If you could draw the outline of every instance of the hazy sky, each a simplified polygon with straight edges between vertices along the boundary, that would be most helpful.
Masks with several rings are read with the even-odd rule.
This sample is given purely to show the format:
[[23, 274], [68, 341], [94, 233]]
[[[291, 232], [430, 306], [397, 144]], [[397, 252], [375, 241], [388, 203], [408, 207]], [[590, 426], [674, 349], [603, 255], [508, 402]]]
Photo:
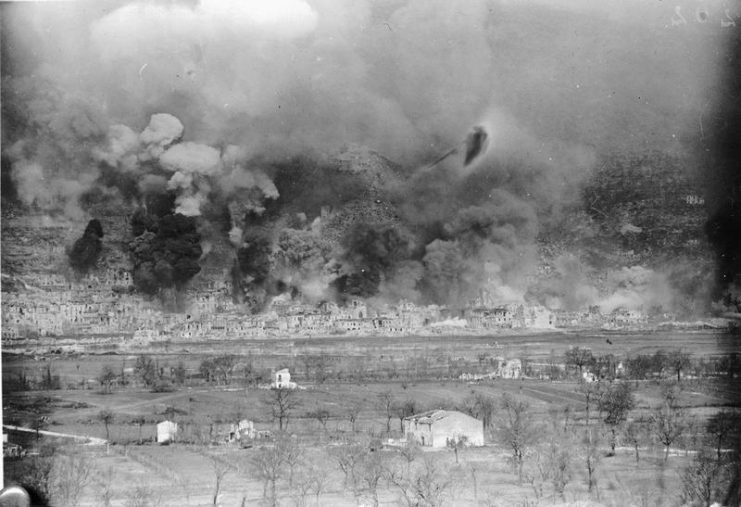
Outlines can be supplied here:
[[665, 148], [697, 132], [715, 81], [727, 9], [735, 16], [738, 4], [720, 1], [670, 3], [650, 0], [613, 2], [563, 1], [383, 1], [277, 0], [229, 2], [210, 0], [199, 2], [30, 2], [3, 6], [3, 76], [34, 76], [40, 94], [59, 93], [53, 100], [56, 110], [81, 100], [103, 124], [122, 123], [140, 131], [154, 112], [169, 112], [185, 123], [185, 139], [208, 143], [235, 143], [253, 150], [333, 149], [347, 142], [363, 143], [403, 162], [431, 155], [447, 143], [456, 142], [474, 124], [490, 121], [496, 136], [515, 129], [535, 138], [598, 147], [646, 143]]

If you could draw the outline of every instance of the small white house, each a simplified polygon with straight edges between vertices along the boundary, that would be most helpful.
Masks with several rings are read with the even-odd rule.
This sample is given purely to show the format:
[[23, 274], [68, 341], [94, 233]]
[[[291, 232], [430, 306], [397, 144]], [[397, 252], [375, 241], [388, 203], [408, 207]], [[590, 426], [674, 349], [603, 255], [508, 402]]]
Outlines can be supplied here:
[[275, 389], [294, 389], [298, 386], [295, 382], [291, 382], [291, 377], [289, 369], [285, 368], [277, 371], [272, 374], [272, 378], [271, 387]]
[[586, 383], [592, 383], [598, 381], [598, 380], [597, 376], [593, 373], [589, 371], [584, 371], [582, 374], [583, 381]]
[[230, 429], [229, 440], [232, 441], [236, 440], [238, 441], [243, 438], [247, 438], [252, 439], [256, 437], [256, 433], [253, 422], [247, 419], [243, 419], [236, 424], [232, 424]]
[[416, 440], [420, 445], [436, 448], [443, 448], [447, 446], [449, 441], [456, 442], [463, 440], [467, 446], [484, 446], [484, 437], [483, 422], [462, 412], [443, 410], [433, 410], [405, 418], [403, 422], [404, 434], [407, 441]]
[[157, 429], [157, 443], [164, 444], [168, 443], [173, 442], [178, 431], [178, 427], [177, 423], [170, 421], [162, 421], [156, 425]]

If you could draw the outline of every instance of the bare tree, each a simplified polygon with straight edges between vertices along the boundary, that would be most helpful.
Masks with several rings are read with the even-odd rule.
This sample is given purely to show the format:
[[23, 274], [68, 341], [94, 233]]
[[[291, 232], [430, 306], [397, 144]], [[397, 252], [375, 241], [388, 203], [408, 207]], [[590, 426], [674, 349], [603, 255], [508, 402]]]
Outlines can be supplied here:
[[635, 399], [632, 388], [626, 383], [616, 383], [611, 385], [603, 392], [598, 401], [598, 405], [600, 413], [604, 414], [604, 421], [610, 428], [611, 437], [610, 439], [611, 455], [614, 455], [617, 436], [617, 429], [627, 418], [628, 413], [635, 407]]
[[[550, 430], [545, 432], [546, 441], [538, 450], [542, 458], [540, 465], [543, 469], [541, 475], [551, 483], [554, 492], [563, 499], [565, 488], [572, 477], [573, 459], [574, 452], [578, 446], [578, 442], [569, 423], [570, 414], [566, 411], [555, 411], [550, 420]], [[596, 465], [596, 460], [589, 460], [589, 465], [593, 474]]]
[[204, 379], [208, 383], [213, 383], [218, 381], [218, 377], [216, 373], [216, 365], [213, 358], [207, 358], [202, 360], [199, 366], [199, 372]]
[[695, 457], [690, 465], [681, 473], [682, 483], [682, 499], [685, 505], [697, 505], [695, 502], [699, 501], [703, 507], [710, 507], [711, 503], [716, 499], [722, 499], [722, 479], [724, 475], [723, 463], [715, 458], [709, 450], [702, 450]]
[[68, 455], [58, 455], [56, 459], [53, 475], [54, 475], [54, 491], [55, 503], [62, 505], [78, 505], [82, 492], [89, 480], [92, 469], [92, 465], [86, 457], [77, 453], [73, 453]]
[[586, 349], [578, 347], [575, 347], [568, 350], [564, 355], [565, 361], [567, 366], [573, 366], [578, 368], [580, 380], [583, 376], [583, 368], [594, 363], [595, 359], [590, 349]]
[[682, 436], [682, 444], [685, 449], [685, 456], [688, 456], [691, 449], [697, 450], [700, 439], [700, 432], [702, 429], [697, 417], [693, 415], [688, 414], [683, 419], [684, 430]]
[[260, 448], [252, 457], [251, 462], [252, 468], [255, 474], [263, 483], [263, 499], [267, 501], [269, 505], [275, 507], [277, 504], [277, 483], [283, 477], [286, 461], [284, 449], [281, 444], [282, 440], [278, 440], [273, 445]]
[[138, 427], [138, 442], [141, 446], [142, 442], [142, 428], [145, 423], [146, 423], [146, 419], [143, 415], [139, 415], [132, 418], [131, 422], [137, 425]]
[[356, 469], [357, 477], [361, 486], [361, 491], [370, 497], [373, 506], [377, 507], [379, 502], [378, 495], [378, 489], [380, 481], [384, 477], [386, 469], [381, 452], [371, 452], [369, 448], [364, 448], [361, 458]]
[[138, 356], [134, 367], [135, 373], [140, 379], [146, 387], [150, 387], [154, 385], [157, 380], [157, 372], [154, 360], [150, 357], [142, 354]]
[[156, 494], [152, 488], [141, 484], [129, 492], [129, 495], [125, 504], [126, 507], [154, 507], [160, 505], [160, 495]]
[[32, 429], [36, 430], [35, 431], [36, 441], [38, 442], [40, 438], [40, 431], [47, 426], [49, 418], [47, 415], [43, 415], [37, 414], [31, 422]]
[[690, 355], [684, 352], [680, 349], [675, 349], [668, 353], [665, 360], [665, 364], [673, 370], [676, 374], [677, 382], [681, 382], [681, 372], [687, 369], [691, 364]]
[[451, 474], [438, 461], [431, 457], [426, 456], [415, 467], [407, 470], [397, 468], [387, 470], [387, 480], [396, 487], [400, 495], [399, 501], [408, 507], [438, 507], [444, 505], [453, 481]]
[[177, 384], [182, 386], [185, 382], [187, 375], [187, 371], [185, 365], [183, 361], [179, 361], [177, 365], [173, 370], [173, 375]]
[[281, 446], [285, 461], [288, 466], [289, 471], [288, 480], [288, 485], [289, 489], [292, 488], [295, 469], [302, 459], [304, 455], [304, 451], [297, 439], [294, 438], [287, 435], [281, 435], [279, 442]]
[[684, 415], [683, 410], [674, 406], [665, 405], [657, 409], [654, 409], [650, 417], [651, 425], [651, 429], [658, 439], [665, 447], [664, 461], [668, 461], [670, 446], [682, 435], [683, 429], [683, 419]]
[[226, 476], [233, 471], [233, 467], [229, 464], [216, 456], [211, 456], [210, 459], [212, 468], [214, 469], [215, 478], [213, 500], [213, 505], [218, 506], [218, 499]]
[[634, 448], [636, 464], [639, 462], [639, 447], [643, 440], [644, 428], [638, 421], [633, 420], [626, 425], [623, 433], [626, 443], [628, 443]]
[[593, 404], [597, 403], [602, 392], [600, 383], [596, 382], [580, 382], [578, 389], [584, 396], [585, 402], [585, 415], [586, 425], [588, 426], [590, 422], [590, 410]]
[[468, 442], [468, 438], [462, 435], [452, 438], [448, 438], [446, 442], [446, 446], [454, 451], [456, 465], [459, 463], [459, 451], [467, 446]]
[[337, 447], [332, 450], [332, 454], [339, 468], [344, 473], [344, 487], [352, 489], [356, 497], [358, 494], [358, 476], [357, 471], [359, 464], [363, 458], [364, 450], [364, 446], [358, 442], [354, 442]]
[[317, 408], [311, 411], [306, 414], [307, 417], [312, 418], [318, 421], [324, 430], [325, 433], [327, 433], [327, 424], [330, 417], [330, 412], [325, 408]]
[[522, 481], [523, 465], [525, 453], [537, 440], [537, 427], [533, 418], [529, 411], [529, 404], [525, 401], [515, 398], [506, 392], [502, 397], [501, 405], [503, 410], [501, 417], [497, 435], [502, 443], [510, 448], [513, 454], [513, 469], [517, 474], [520, 482]]
[[231, 382], [235, 367], [238, 365], [237, 356], [229, 354], [224, 354], [213, 359], [213, 370], [218, 379], [221, 379], [224, 385], [229, 385]]
[[108, 441], [110, 440], [109, 431], [109, 426], [114, 422], [115, 416], [113, 412], [109, 409], [105, 409], [98, 412], [97, 419], [103, 423], [105, 428], [106, 436], [106, 440]]
[[495, 414], [497, 408], [496, 400], [492, 397], [478, 392], [465, 398], [461, 410], [478, 419], [482, 420], [485, 432], [491, 428], [494, 414]]
[[293, 497], [296, 506], [300, 507], [308, 505], [307, 497], [312, 492], [315, 499], [315, 505], [318, 507], [321, 495], [326, 489], [329, 479], [329, 474], [325, 468], [316, 466], [316, 463], [302, 456], [302, 459], [298, 462], [294, 480]]
[[670, 446], [681, 436], [684, 430], [684, 420], [685, 414], [679, 403], [680, 389], [678, 384], [664, 384], [661, 389], [663, 400], [663, 404], [659, 407], [653, 410], [650, 417], [651, 427], [654, 434], [665, 447], [665, 452], [664, 461], [668, 460]]
[[325, 471], [315, 467], [312, 467], [312, 472], [311, 476], [312, 478], [311, 489], [315, 496], [315, 506], [318, 507], [320, 506], [320, 498], [322, 493], [326, 491], [326, 490], [329, 485], [330, 475], [324, 472]]
[[302, 466], [298, 470], [296, 474], [296, 479], [294, 482], [294, 487], [292, 491], [292, 497], [294, 501], [294, 505], [297, 507], [305, 507], [307, 504], [307, 497], [312, 489], [313, 485], [313, 467], [309, 467], [302, 463]]
[[739, 420], [738, 416], [734, 413], [726, 410], [722, 410], [709, 419], [707, 424], [706, 431], [716, 450], [717, 459], [721, 460], [723, 445], [738, 427]]
[[355, 432], [356, 430], [356, 422], [363, 408], [364, 404], [362, 400], [353, 400], [348, 406], [346, 410], [347, 416], [351, 424], [352, 431]]
[[386, 416], [386, 434], [390, 433], [390, 425], [393, 414], [394, 397], [392, 392], [390, 390], [386, 390], [378, 394], [378, 399], [381, 409], [385, 412]]
[[296, 391], [291, 389], [280, 389], [276, 388], [269, 391], [265, 397], [266, 403], [270, 406], [272, 414], [274, 420], [278, 419], [279, 425], [279, 430], [284, 430], [288, 425], [289, 418], [293, 410], [300, 406], [300, 401], [297, 396]]
[[422, 450], [416, 440], [410, 438], [399, 450], [399, 454], [405, 461], [408, 469], [415, 460], [422, 454]]
[[113, 491], [112, 487], [114, 482], [114, 477], [113, 468], [109, 466], [105, 471], [98, 474], [97, 481], [98, 494], [97, 496], [99, 503], [102, 507], [111, 507], [113, 499]]
[[403, 432], [404, 431], [403, 422], [405, 418], [411, 416], [415, 413], [416, 407], [416, 403], [412, 399], [407, 399], [406, 401], [398, 403], [393, 403], [393, 409], [400, 422], [400, 431]]
[[112, 385], [114, 381], [118, 378], [118, 375], [111, 366], [106, 364], [103, 367], [101, 372], [98, 377], [99, 383], [103, 386], [103, 390], [104, 394], [110, 394], [112, 390]]
[[596, 473], [600, 460], [600, 454], [597, 444], [598, 440], [594, 434], [594, 428], [586, 427], [582, 442], [583, 454], [587, 472], [587, 478], [588, 492], [591, 494], [597, 485]]

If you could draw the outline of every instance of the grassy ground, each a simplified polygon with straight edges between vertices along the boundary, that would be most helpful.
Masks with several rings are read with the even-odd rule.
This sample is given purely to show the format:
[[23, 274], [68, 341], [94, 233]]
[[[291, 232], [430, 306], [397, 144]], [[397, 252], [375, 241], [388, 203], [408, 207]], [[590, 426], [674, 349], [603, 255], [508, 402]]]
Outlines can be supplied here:
[[[220, 505], [239, 505], [244, 496], [248, 505], [257, 505], [262, 497], [262, 484], [248, 463], [258, 448], [242, 449], [236, 446], [175, 444], [163, 447], [151, 443], [155, 421], [163, 418], [166, 407], [176, 407], [175, 419], [181, 423], [233, 421], [245, 417], [256, 421], [258, 429], [276, 429], [265, 402], [269, 390], [191, 387], [175, 393], [153, 393], [137, 390], [124, 390], [105, 395], [91, 391], [53, 391], [53, 408], [49, 429], [61, 432], [105, 437], [104, 425], [95, 417], [103, 407], [112, 410], [117, 417], [109, 429], [113, 446], [84, 449], [94, 468], [94, 479], [85, 488], [83, 505], [98, 505], [101, 492], [107, 479], [117, 505], [124, 505], [136, 491], [155, 499], [157, 505], [212, 505], [215, 479], [212, 455], [231, 464], [221, 488]], [[532, 380], [495, 381], [485, 384], [470, 385], [455, 381], [409, 383], [328, 384], [296, 392], [300, 404], [294, 411], [287, 430], [299, 440], [309, 463], [320, 464], [326, 475], [325, 490], [321, 492], [318, 505], [358, 505], [358, 501], [343, 483], [343, 474], [327, 451], [344, 439], [358, 435], [385, 435], [386, 418], [378, 400], [381, 393], [390, 391], [396, 400], [413, 400], [422, 407], [447, 406], [476, 392], [498, 397], [505, 393], [515, 394], [531, 403], [531, 417], [545, 421], [566, 406], [572, 407], [575, 419], [583, 417], [583, 402], [576, 383], [554, 383]], [[490, 437], [486, 447], [461, 451], [461, 462], [456, 465], [452, 451], [426, 451], [452, 480], [445, 490], [446, 505], [505, 505], [570, 504], [591, 501], [604, 505], [677, 505], [680, 473], [692, 457], [680, 451], [663, 464], [661, 447], [648, 444], [641, 449], [641, 461], [636, 465], [631, 448], [620, 449], [615, 457], [606, 457], [607, 439], [601, 446], [597, 490], [590, 494], [586, 490], [586, 471], [578, 452], [574, 452], [571, 465], [573, 472], [563, 496], [552, 494], [547, 480], [539, 500], [534, 484], [519, 483], [511, 468], [508, 449]], [[682, 392], [684, 406], [712, 414], [722, 399], [689, 389]], [[280, 481], [281, 505], [315, 505], [316, 499], [312, 492], [290, 494], [286, 480]], [[639, 408], [654, 406], [661, 400], [658, 385], [644, 384], [637, 388]], [[381, 482], [378, 493], [381, 505], [400, 505], [398, 487]], [[326, 429], [305, 414], [315, 408], [327, 408], [331, 415]], [[346, 409], [354, 403], [364, 404], [353, 433]], [[143, 414], [148, 422], [141, 427], [145, 445], [138, 445], [139, 427], [130, 420]], [[399, 459], [395, 450], [382, 450], [386, 460]], [[392, 436], [399, 436], [399, 420], [391, 420]]]
[[[137, 493], [155, 500], [154, 505], [213, 505], [217, 463], [229, 464], [221, 489], [219, 505], [259, 505], [264, 488], [250, 463], [259, 446], [250, 449], [212, 444], [224, 439], [223, 425], [245, 418], [255, 421], [257, 429], [275, 431], [278, 427], [270, 412], [270, 390], [241, 386], [208, 386], [195, 379], [173, 392], [153, 393], [134, 383], [103, 395], [99, 386], [80, 390], [81, 380], [95, 378], [105, 364], [117, 371], [134, 366], [136, 355], [64, 355], [52, 357], [4, 356], [3, 379], [14, 380], [21, 374], [41, 377], [51, 362], [52, 372], [61, 378], [63, 390], [4, 392], [5, 420], [31, 426], [38, 414], [46, 414], [45, 427], [53, 431], [106, 438], [106, 429], [97, 416], [105, 408], [115, 415], [108, 429], [113, 446], [105, 447], [80, 447], [94, 471], [85, 489], [81, 505], [101, 505], [102, 491], [109, 489], [116, 505], [125, 505]], [[577, 383], [534, 380], [497, 380], [474, 384], [453, 380], [412, 381], [406, 377], [389, 381], [311, 383], [298, 376], [297, 405], [292, 411], [287, 430], [299, 441], [309, 468], [324, 470], [325, 484], [318, 497], [309, 489], [302, 495], [283, 478], [278, 485], [280, 505], [356, 505], [369, 499], [355, 498], [331, 452], [346, 439], [400, 437], [399, 419], [393, 415], [390, 435], [386, 435], [386, 413], [379, 400], [385, 392], [398, 402], [413, 401], [417, 410], [458, 406], [468, 397], [480, 392], [498, 399], [506, 392], [528, 401], [531, 417], [546, 424], [568, 407], [577, 427], [584, 424], [584, 402]], [[693, 457], [683, 451], [684, 441], [675, 446], [681, 450], [663, 463], [663, 449], [648, 438], [641, 450], [641, 460], [636, 465], [631, 448], [619, 448], [616, 456], [607, 457], [607, 439], [601, 434], [596, 491], [587, 493], [584, 459], [576, 443], [570, 465], [571, 474], [563, 495], [554, 494], [547, 480], [540, 499], [537, 481], [520, 483], [510, 469], [509, 450], [490, 434], [484, 448], [463, 450], [458, 465], [450, 450], [424, 452], [443, 472], [445, 505], [549, 505], [593, 502], [602, 505], [677, 505], [680, 491], [679, 473]], [[724, 354], [738, 345], [721, 336], [688, 333], [680, 335], [610, 336], [610, 345], [602, 334], [569, 336], [558, 334], [510, 337], [456, 337], [453, 344], [437, 337], [413, 339], [341, 339], [295, 342], [289, 347], [259, 356], [253, 347], [246, 351], [260, 368], [276, 367], [289, 358], [299, 361], [302, 353], [325, 353], [339, 358], [341, 352], [372, 369], [374, 362], [423, 353], [430, 358], [445, 356], [467, 359], [473, 365], [481, 353], [539, 360], [562, 354], [570, 344], [592, 348], [595, 354], [610, 352], [620, 355], [680, 347], [694, 355]], [[723, 407], [736, 406], [741, 387], [724, 381], [684, 380], [680, 405], [701, 424]], [[186, 426], [210, 427], [203, 445], [179, 442], [167, 447], [152, 444], [155, 423], [168, 417]], [[630, 417], [639, 418], [661, 403], [661, 390], [657, 382], [635, 383], [637, 405]], [[207, 353], [173, 350], [153, 356], [164, 366], [182, 362], [193, 373]], [[400, 488], [382, 480], [377, 488], [381, 505], [400, 505]], [[330, 411], [326, 427], [308, 415], [319, 408]], [[378, 451], [388, 463], [400, 460], [397, 450]], [[349, 417], [350, 407], [361, 406], [354, 430]], [[528, 456], [531, 476], [537, 476], [537, 455]], [[34, 448], [34, 439], [26, 436], [25, 443]], [[145, 421], [141, 426], [134, 421], [142, 415]]]
[[[507, 454], [499, 446], [490, 445], [486, 447], [461, 451], [457, 465], [453, 453], [447, 450], [428, 450], [416, 460], [431, 459], [444, 474], [436, 476], [442, 485], [444, 505], [466, 506], [481, 505], [513, 506], [520, 505], [598, 505], [613, 506], [640, 505], [679, 505], [680, 480], [679, 473], [690, 459], [682, 455], [670, 457], [667, 463], [663, 463], [660, 450], [645, 451], [639, 463], [635, 461], [631, 450], [620, 450], [614, 457], [602, 457], [597, 467], [597, 485], [591, 494], [587, 490], [585, 469], [576, 455], [571, 464], [573, 471], [562, 495], [556, 495], [546, 480], [542, 493], [536, 494], [537, 483], [519, 482], [510, 465]], [[88, 449], [84, 453], [95, 471], [85, 488], [79, 505], [91, 506], [100, 505], [101, 492], [109, 488], [114, 505], [125, 505], [133, 499], [135, 490], [151, 499], [152, 505], [175, 506], [198, 506], [213, 505], [216, 480], [214, 459], [231, 465], [220, 487], [218, 505], [237, 506], [246, 498], [246, 505], [260, 505], [262, 498], [263, 485], [249, 465], [250, 459], [258, 450], [227, 447], [196, 447], [176, 444], [169, 446], [135, 446]], [[322, 490], [317, 498], [312, 489], [303, 494], [296, 487], [289, 489], [287, 478], [283, 477], [277, 485], [279, 505], [320, 505], [357, 506], [369, 495], [355, 496], [343, 483], [343, 475], [324, 446], [308, 445], [304, 449], [306, 463], [319, 467], [325, 476]], [[378, 487], [379, 504], [385, 506], [404, 505], [399, 488], [382, 480]], [[400, 460], [397, 450], [382, 450], [383, 460], [391, 462]], [[295, 484], [301, 483], [301, 466], [295, 473]]]

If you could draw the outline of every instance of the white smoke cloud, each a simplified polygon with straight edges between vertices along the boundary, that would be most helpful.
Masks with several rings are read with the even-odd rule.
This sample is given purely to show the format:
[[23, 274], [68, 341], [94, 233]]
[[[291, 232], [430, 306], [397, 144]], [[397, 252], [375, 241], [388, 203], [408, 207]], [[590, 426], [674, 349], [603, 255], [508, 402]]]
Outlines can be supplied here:
[[659, 306], [666, 308], [671, 308], [673, 301], [673, 292], [666, 276], [658, 272], [642, 266], [630, 266], [610, 273], [607, 282], [610, 287], [608, 296], [602, 299], [598, 304], [603, 313], [609, 313], [618, 308], [649, 310], [650, 307]]
[[181, 195], [177, 197], [175, 203], [176, 205], [175, 212], [187, 216], [199, 216], [201, 213], [201, 207], [205, 199], [200, 193], [195, 195]]
[[23, 203], [27, 205], [31, 205], [40, 200], [45, 200], [48, 193], [47, 187], [42, 166], [38, 163], [25, 160], [21, 160], [13, 164], [12, 176], [16, 184], [18, 194]]
[[93, 155], [96, 159], [104, 162], [113, 167], [120, 166], [127, 170], [135, 170], [137, 162], [137, 153], [140, 147], [140, 138], [132, 129], [124, 125], [113, 125], [109, 127], [107, 137], [107, 144], [102, 147], [96, 147], [93, 151]]
[[[184, 128], [179, 119], [172, 115], [164, 113], [153, 114], [148, 125], [139, 136], [139, 140], [147, 146], [146, 153], [149, 157], [156, 158], [160, 156], [168, 146], [180, 138], [183, 134]], [[141, 158], [148, 158], [142, 155]]]
[[171, 171], [176, 171], [188, 174], [197, 174], [213, 176], [220, 172], [221, 168], [221, 159], [219, 151], [209, 146], [191, 142], [182, 142], [171, 147], [160, 156], [159, 161], [164, 169]]
[[167, 188], [171, 190], [178, 189], [186, 190], [190, 190], [192, 186], [193, 182], [193, 178], [192, 174], [184, 173], [177, 171], [171, 177], [167, 184]]

